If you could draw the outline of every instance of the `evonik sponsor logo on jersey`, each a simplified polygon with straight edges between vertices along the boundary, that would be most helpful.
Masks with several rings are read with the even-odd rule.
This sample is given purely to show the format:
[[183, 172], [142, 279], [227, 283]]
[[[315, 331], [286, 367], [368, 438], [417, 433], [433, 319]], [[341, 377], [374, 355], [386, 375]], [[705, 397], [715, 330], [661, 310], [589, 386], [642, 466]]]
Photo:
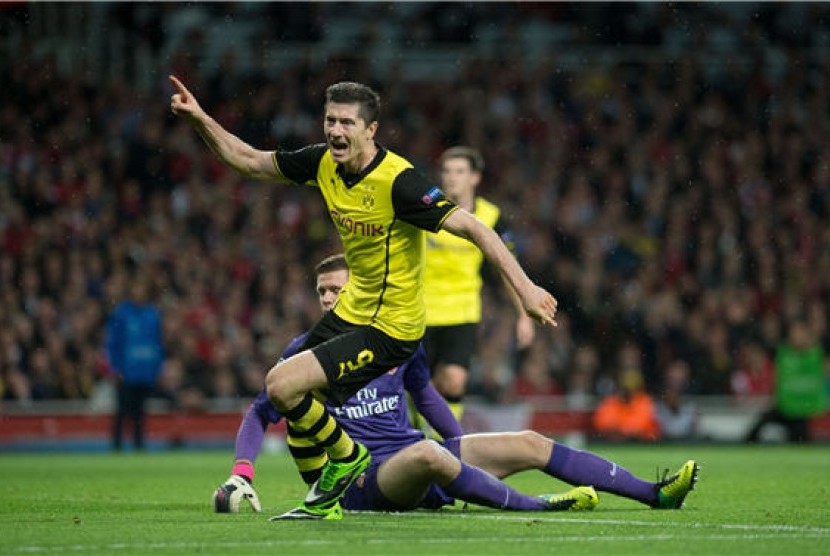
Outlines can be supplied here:
[[380, 224], [369, 223], [355, 220], [348, 216], [343, 216], [336, 209], [331, 209], [330, 214], [331, 218], [340, 229], [350, 234], [354, 234], [367, 237], [385, 236], [384, 226]]

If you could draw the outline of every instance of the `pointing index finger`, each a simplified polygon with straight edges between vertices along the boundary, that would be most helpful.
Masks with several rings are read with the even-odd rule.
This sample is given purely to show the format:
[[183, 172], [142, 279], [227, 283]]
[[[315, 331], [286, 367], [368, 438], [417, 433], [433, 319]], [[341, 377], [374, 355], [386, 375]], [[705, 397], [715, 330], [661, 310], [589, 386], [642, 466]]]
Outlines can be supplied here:
[[180, 80], [173, 75], [168, 75], [170, 81], [175, 85], [179, 92], [182, 97], [182, 101], [186, 101], [187, 97], [189, 96], [189, 92]]

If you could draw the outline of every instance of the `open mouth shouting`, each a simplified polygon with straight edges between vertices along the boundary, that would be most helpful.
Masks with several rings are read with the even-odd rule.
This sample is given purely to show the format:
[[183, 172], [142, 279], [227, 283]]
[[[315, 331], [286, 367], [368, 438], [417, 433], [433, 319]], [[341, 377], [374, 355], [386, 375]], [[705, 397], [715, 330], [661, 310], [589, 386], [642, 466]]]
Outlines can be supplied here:
[[329, 147], [333, 158], [339, 162], [344, 162], [348, 155], [349, 151], [349, 143], [345, 140], [341, 138], [329, 138]]

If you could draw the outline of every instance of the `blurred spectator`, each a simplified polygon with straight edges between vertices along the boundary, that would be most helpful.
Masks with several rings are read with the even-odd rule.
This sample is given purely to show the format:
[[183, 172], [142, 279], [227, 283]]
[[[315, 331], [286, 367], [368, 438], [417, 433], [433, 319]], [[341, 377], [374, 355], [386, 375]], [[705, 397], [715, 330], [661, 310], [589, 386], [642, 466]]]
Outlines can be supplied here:
[[741, 346], [739, 363], [732, 375], [730, 383], [730, 390], [733, 395], [740, 398], [747, 397], [764, 397], [773, 395], [775, 383], [775, 373], [772, 359], [768, 356], [766, 351], [758, 341], [748, 340]]
[[566, 395], [568, 407], [572, 409], [586, 409], [590, 408], [594, 398], [594, 380], [600, 365], [598, 350], [592, 344], [585, 344], [578, 347], [575, 353], [573, 370], [570, 374]]
[[688, 364], [681, 360], [674, 360], [667, 369], [664, 376], [662, 393], [656, 405], [656, 412], [662, 439], [676, 441], [693, 439], [696, 435], [698, 420], [698, 413], [696, 403], [688, 397], [690, 372]]
[[660, 432], [654, 400], [644, 389], [643, 378], [640, 370], [629, 368], [622, 371], [618, 377], [618, 392], [610, 395], [600, 401], [593, 416], [592, 422], [595, 433], [602, 439], [614, 441], [653, 441], [658, 439]]
[[805, 442], [810, 440], [809, 427], [809, 419], [826, 411], [828, 406], [828, 398], [824, 351], [816, 340], [814, 331], [803, 321], [795, 321], [790, 328], [787, 341], [782, 343], [778, 348], [775, 361], [775, 393], [774, 406], [763, 414], [747, 435], [747, 442], [757, 442], [761, 437], [762, 430], [769, 424], [777, 423], [786, 427], [789, 442]]
[[117, 383], [117, 404], [113, 427], [113, 446], [115, 450], [122, 450], [122, 434], [125, 420], [129, 420], [133, 428], [133, 445], [138, 451], [144, 447], [145, 404], [155, 389], [164, 362], [164, 353], [161, 312], [150, 301], [148, 278], [138, 273], [131, 278], [128, 298], [117, 305], [107, 323], [106, 348], [109, 366]]
[[707, 332], [707, 342], [705, 355], [698, 373], [696, 383], [696, 394], [712, 395], [723, 394], [729, 391], [730, 378], [735, 365], [733, 354], [728, 341], [728, 330], [725, 322], [719, 321], [711, 324]]
[[517, 375], [513, 383], [514, 394], [521, 398], [525, 398], [537, 396], [550, 396], [561, 395], [563, 392], [560, 386], [554, 381], [549, 368], [548, 352], [545, 348], [546, 344], [542, 342], [536, 342], [524, 352], [518, 367]]

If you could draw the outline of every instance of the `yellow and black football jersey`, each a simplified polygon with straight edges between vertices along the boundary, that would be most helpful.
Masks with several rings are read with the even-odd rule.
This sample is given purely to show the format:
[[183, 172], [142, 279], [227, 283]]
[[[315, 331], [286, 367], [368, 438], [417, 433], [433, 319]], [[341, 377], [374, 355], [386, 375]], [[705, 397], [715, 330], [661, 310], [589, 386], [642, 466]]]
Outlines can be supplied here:
[[[482, 285], [481, 267], [484, 261], [484, 255], [475, 244], [444, 231], [427, 235], [427, 249], [425, 275], [425, 298], [428, 326], [446, 326], [473, 323], [478, 323], [481, 319], [481, 303], [480, 292]], [[494, 229], [508, 243], [509, 239], [505, 237], [504, 223], [500, 218], [500, 210], [497, 206], [481, 197], [476, 197], [473, 213], [486, 225]]]
[[390, 336], [402, 340], [419, 340], [425, 331], [425, 310], [423, 298], [423, 280], [425, 260], [425, 231], [437, 232], [446, 218], [457, 206], [446, 199], [440, 189], [430, 182], [405, 159], [381, 146], [375, 159], [358, 174], [346, 174], [342, 166], [334, 162], [326, 144], [317, 144], [295, 151], [276, 151], [273, 156], [276, 169], [287, 181], [319, 187], [330, 215], [340, 235], [350, 272], [349, 281], [343, 289], [333, 310], [339, 317], [353, 324], [374, 326]]

